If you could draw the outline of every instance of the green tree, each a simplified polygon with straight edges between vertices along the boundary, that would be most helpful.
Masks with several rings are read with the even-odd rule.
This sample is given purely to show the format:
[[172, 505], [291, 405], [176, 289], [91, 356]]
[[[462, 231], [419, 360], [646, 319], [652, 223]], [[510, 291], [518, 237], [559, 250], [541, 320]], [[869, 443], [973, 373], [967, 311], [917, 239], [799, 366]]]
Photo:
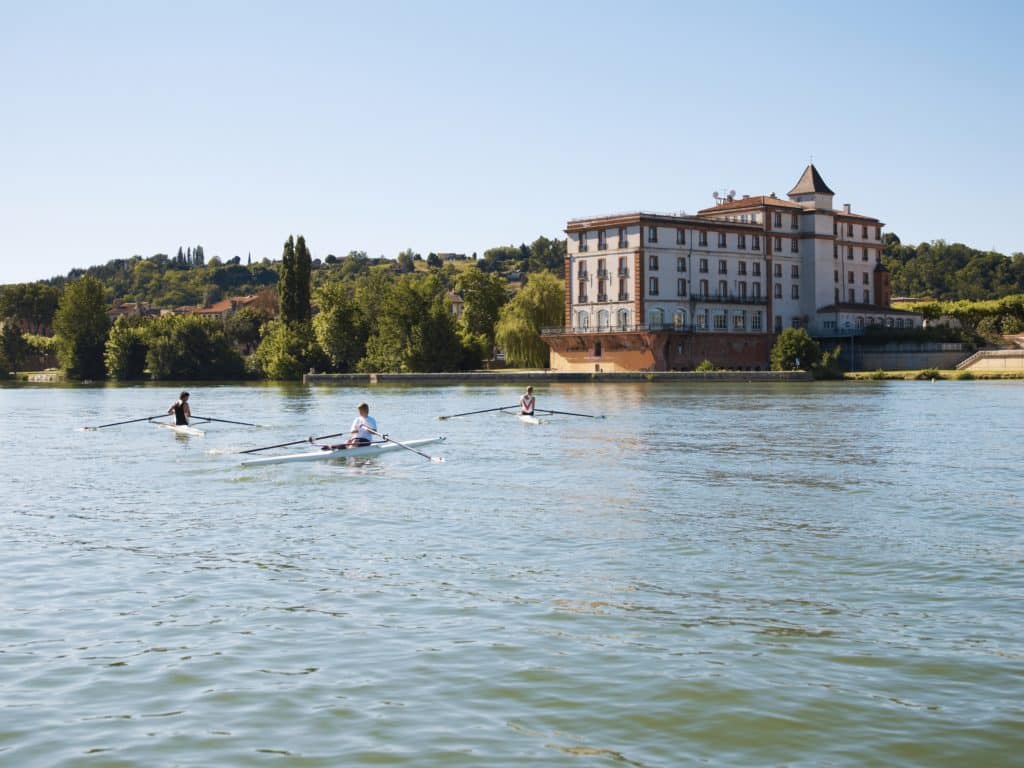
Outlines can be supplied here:
[[117, 319], [111, 328], [106, 342], [104, 359], [107, 375], [111, 378], [119, 380], [131, 380], [143, 378], [146, 364], [147, 346], [144, 337], [144, 328], [139, 324], [132, 323], [122, 316]]
[[442, 266], [442, 262], [439, 256], [435, 253], [432, 252], [428, 254], [426, 262], [428, 267], [435, 268], [439, 268]]
[[552, 240], [540, 235], [529, 247], [530, 255], [528, 265], [529, 272], [535, 272], [550, 270], [557, 274], [562, 274], [564, 270], [564, 264], [566, 253], [566, 239], [556, 239]]
[[295, 246], [293, 237], [289, 236], [284, 245], [279, 271], [279, 281], [278, 285], [280, 312], [281, 319], [288, 323], [297, 319], [297, 280], [295, 260]]
[[0, 318], [13, 318], [26, 324], [30, 332], [37, 333], [50, 326], [59, 302], [60, 292], [56, 287], [40, 282], [23, 284], [9, 285], [0, 289]]
[[354, 298], [351, 284], [339, 282], [325, 284], [317, 293], [317, 301], [320, 311], [313, 319], [312, 324], [317, 341], [330, 363], [331, 369], [338, 372], [347, 372], [354, 371], [359, 361], [365, 353], [367, 330], [362, 320], [357, 303]]
[[495, 331], [496, 342], [504, 351], [509, 364], [520, 367], [547, 367], [549, 363], [549, 347], [542, 341], [541, 332], [543, 328], [561, 326], [564, 320], [565, 295], [563, 281], [547, 271], [531, 275], [527, 283], [509, 303], [502, 307]]
[[228, 339], [219, 321], [194, 315], [170, 315], [154, 319], [145, 325], [144, 339], [147, 347], [146, 364], [152, 378], [160, 380], [202, 380], [239, 379], [244, 377], [244, 363]]
[[103, 379], [105, 372], [104, 355], [106, 338], [110, 323], [106, 315], [107, 306], [102, 285], [96, 278], [86, 276], [69, 284], [65, 289], [54, 317], [54, 328], [58, 341], [58, 358], [66, 376], [71, 379]]
[[29, 350], [28, 346], [17, 323], [10, 320], [0, 322], [0, 354], [7, 368], [17, 370], [21, 369]]
[[287, 323], [281, 320], [273, 320], [263, 325], [261, 332], [262, 338], [259, 346], [250, 361], [255, 372], [269, 379], [276, 380], [298, 380], [311, 367], [323, 369], [325, 360], [309, 322], [299, 322]]
[[821, 349], [817, 342], [813, 340], [806, 330], [802, 328], [788, 328], [781, 333], [772, 348], [770, 356], [772, 370], [780, 371], [803, 370], [810, 370], [821, 360]]
[[229, 315], [224, 322], [224, 332], [231, 343], [241, 347], [247, 352], [255, 348], [259, 344], [261, 326], [270, 319], [269, 315], [258, 308], [251, 306], [247, 306]]
[[312, 259], [303, 236], [299, 235], [295, 243], [295, 297], [294, 316], [286, 319], [300, 321], [308, 321], [311, 316], [311, 267]]
[[398, 254], [397, 261], [399, 272], [404, 273], [414, 272], [415, 266], [415, 255], [412, 249], [407, 249]]
[[455, 283], [456, 292], [464, 299], [461, 322], [467, 333], [476, 336], [482, 336], [484, 340], [484, 354], [489, 358], [493, 349], [495, 328], [501, 309], [508, 301], [505, 281], [497, 275], [484, 273], [474, 265], [457, 276]]
[[404, 275], [388, 286], [382, 302], [375, 332], [367, 339], [366, 354], [359, 364], [359, 369], [364, 371], [429, 372], [458, 370], [463, 364], [465, 352], [456, 330], [454, 318], [443, 286], [437, 275]]

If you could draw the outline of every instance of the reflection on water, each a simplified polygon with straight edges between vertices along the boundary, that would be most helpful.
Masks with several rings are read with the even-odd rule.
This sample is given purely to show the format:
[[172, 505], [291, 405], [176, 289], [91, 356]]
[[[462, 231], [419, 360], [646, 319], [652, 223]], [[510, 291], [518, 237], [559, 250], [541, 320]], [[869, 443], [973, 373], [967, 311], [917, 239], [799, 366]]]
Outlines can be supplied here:
[[[275, 758], [296, 765], [748, 765], [1001, 765], [1023, 748], [1024, 644], [1021, 640], [1024, 545], [1019, 454], [1024, 386], [1013, 383], [876, 383], [851, 385], [550, 385], [538, 389], [539, 407], [608, 415], [606, 420], [555, 417], [537, 427], [495, 413], [437, 422], [436, 415], [515, 403], [518, 386], [413, 387], [190, 386], [196, 413], [271, 425], [260, 430], [210, 423], [203, 438], [183, 437], [142, 423], [85, 433], [74, 428], [165, 411], [180, 387], [0, 388], [3, 422], [0, 577], [5, 621], [0, 627], [0, 765], [246, 765]], [[439, 466], [406, 451], [379, 458], [242, 469], [236, 451], [347, 429], [359, 401], [367, 399], [383, 430], [400, 439], [447, 434]]]

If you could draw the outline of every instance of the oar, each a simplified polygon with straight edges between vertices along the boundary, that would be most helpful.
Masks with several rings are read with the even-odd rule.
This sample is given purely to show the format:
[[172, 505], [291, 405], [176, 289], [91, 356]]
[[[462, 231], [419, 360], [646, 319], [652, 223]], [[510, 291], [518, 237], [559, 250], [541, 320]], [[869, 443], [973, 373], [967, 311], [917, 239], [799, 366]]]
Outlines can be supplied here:
[[382, 438], [383, 440], [391, 442], [399, 446], [415, 453], [427, 459], [433, 463], [442, 463], [446, 460], [442, 457], [431, 456], [427, 454], [390, 437], [382, 434], [374, 430], [364, 426], [364, 429]]
[[439, 420], [444, 420], [456, 417], [479, 414], [488, 412], [503, 411], [513, 408], [519, 408], [518, 403], [517, 405], [498, 408], [493, 408], [474, 411], [443, 416], [438, 417]]
[[317, 441], [349, 434], [349, 431], [316, 437], [311, 437], [299, 440], [268, 446], [240, 451], [240, 453], [245, 454], [253, 453], [276, 448], [287, 447], [304, 443], [310, 443]]
[[104, 428], [114, 426], [145, 421], [149, 421], [166, 416], [168, 414], [160, 414], [158, 415], [145, 417], [100, 425], [93, 427], [83, 427], [84, 430], [93, 431]]
[[227, 420], [218, 418], [208, 417], [203, 417], [198, 415], [194, 415], [193, 418], [205, 420], [207, 422], [218, 422], [245, 426], [256, 427], [260, 425], [251, 423]]
[[602, 419], [607, 417], [604, 415], [594, 415], [553, 410], [543, 409], [535, 409], [536, 412], [563, 415], [577, 416], [589, 418]]

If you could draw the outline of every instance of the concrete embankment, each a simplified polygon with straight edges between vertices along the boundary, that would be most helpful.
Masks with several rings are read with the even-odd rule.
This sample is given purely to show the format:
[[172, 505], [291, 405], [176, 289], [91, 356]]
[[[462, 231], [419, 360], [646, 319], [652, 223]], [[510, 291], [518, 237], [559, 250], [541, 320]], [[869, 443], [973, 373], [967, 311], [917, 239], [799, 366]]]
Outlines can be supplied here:
[[800, 382], [812, 380], [811, 373], [803, 371], [784, 372], [766, 371], [665, 372], [605, 372], [591, 373], [544, 371], [513, 371], [509, 370], [439, 373], [407, 373], [343, 374], [311, 373], [304, 375], [303, 382], [309, 384], [336, 384], [340, 385], [393, 384], [400, 383], [442, 385], [476, 383], [484, 384], [534, 382], [687, 382]]

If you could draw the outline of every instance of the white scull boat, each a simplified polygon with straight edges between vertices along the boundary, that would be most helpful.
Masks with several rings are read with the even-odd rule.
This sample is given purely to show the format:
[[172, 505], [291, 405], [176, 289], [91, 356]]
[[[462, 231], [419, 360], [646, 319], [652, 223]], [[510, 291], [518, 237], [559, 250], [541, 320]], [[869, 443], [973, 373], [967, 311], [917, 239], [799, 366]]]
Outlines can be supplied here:
[[532, 425], [537, 425], [541, 424], [541, 420], [534, 415], [524, 414], [518, 414], [518, 418], [522, 423]]
[[179, 435], [198, 437], [204, 436], [204, 431], [190, 425], [180, 425], [164, 423], [157, 423], [156, 426], [171, 430]]
[[357, 457], [368, 457], [391, 452], [404, 450], [402, 445], [414, 448], [424, 445], [444, 441], [445, 437], [440, 436], [429, 438], [403, 440], [401, 445], [391, 441], [383, 441], [364, 446], [324, 450], [307, 451], [299, 453], [247, 459], [241, 462], [241, 466], [253, 466], [312, 461], [319, 461]]

